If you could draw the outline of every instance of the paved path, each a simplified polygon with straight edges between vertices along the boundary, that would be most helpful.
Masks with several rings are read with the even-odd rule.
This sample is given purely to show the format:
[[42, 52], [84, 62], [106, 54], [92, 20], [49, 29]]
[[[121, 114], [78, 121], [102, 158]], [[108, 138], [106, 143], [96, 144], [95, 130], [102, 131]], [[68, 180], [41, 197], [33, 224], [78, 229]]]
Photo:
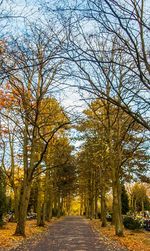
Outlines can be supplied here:
[[37, 240], [37, 237], [26, 242], [17, 248], [13, 249], [10, 250], [15, 251], [46, 251], [126, 251], [126, 249], [116, 246], [116, 244], [110, 242], [104, 237], [99, 236], [98, 232], [93, 231], [87, 220], [81, 217], [74, 217], [68, 216], [63, 219], [63, 220], [58, 222], [51, 226], [47, 232], [43, 234], [41, 238]]

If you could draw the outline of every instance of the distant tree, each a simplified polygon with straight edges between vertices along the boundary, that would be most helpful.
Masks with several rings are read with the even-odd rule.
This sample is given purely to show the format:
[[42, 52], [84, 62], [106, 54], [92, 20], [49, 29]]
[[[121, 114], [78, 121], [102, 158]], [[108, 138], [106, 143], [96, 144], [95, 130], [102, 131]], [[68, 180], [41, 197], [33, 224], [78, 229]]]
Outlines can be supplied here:
[[72, 154], [73, 148], [70, 144], [68, 139], [66, 135], [61, 132], [61, 136], [57, 134], [53, 140], [53, 146], [51, 143], [51, 145], [48, 149], [47, 154], [45, 157], [45, 162], [47, 166], [46, 178], [45, 193], [45, 203], [47, 211], [45, 217], [46, 215], [47, 220], [49, 220], [52, 212], [52, 203], [53, 205], [53, 210], [58, 218], [63, 212], [64, 211], [69, 214], [71, 204], [71, 194], [74, 193], [75, 189], [76, 173], [74, 161], [74, 157]]
[[3, 215], [6, 211], [6, 195], [5, 191], [6, 193], [5, 182], [5, 178], [3, 173], [0, 167], [0, 228], [3, 224]]
[[125, 186], [123, 183], [122, 188], [121, 196], [122, 210], [122, 214], [126, 214], [129, 210], [129, 200], [127, 192], [125, 188]]
[[134, 211], [134, 212], [139, 211], [143, 211], [149, 209], [150, 205], [149, 199], [147, 195], [147, 191], [145, 185], [141, 183], [135, 183], [135, 185], [133, 186], [131, 195], [132, 207]]
[[30, 211], [36, 212], [37, 205], [38, 191], [38, 183], [36, 178], [33, 182], [31, 189], [31, 191], [29, 203], [28, 208], [28, 212], [32, 212]]
[[[84, 130], [88, 134], [88, 138], [93, 137], [95, 131], [98, 138], [97, 143], [98, 151], [93, 144], [92, 149], [87, 149], [88, 153], [88, 159], [86, 156], [86, 161], [90, 158], [92, 163], [90, 164], [90, 168], [95, 164], [96, 156], [98, 161], [97, 165], [102, 167], [96, 171], [101, 170], [100, 175], [102, 183], [102, 191], [107, 183], [110, 176], [112, 182], [113, 200], [113, 220], [115, 224], [116, 232], [117, 235], [123, 235], [123, 231], [121, 203], [121, 181], [126, 179], [127, 173], [131, 175], [140, 173], [147, 168], [147, 158], [146, 153], [144, 150], [144, 144], [145, 138], [140, 135], [145, 132], [142, 127], [132, 119], [132, 118], [119, 108], [117, 108], [107, 101], [100, 100], [96, 100], [89, 104], [89, 108], [83, 113], [87, 116], [82, 123], [82, 131]], [[91, 155], [94, 150], [94, 156]], [[103, 198], [102, 193], [100, 198]], [[85, 167], [87, 170], [87, 163]], [[94, 144], [96, 141], [94, 138]], [[90, 162], [88, 160], [88, 165]]]

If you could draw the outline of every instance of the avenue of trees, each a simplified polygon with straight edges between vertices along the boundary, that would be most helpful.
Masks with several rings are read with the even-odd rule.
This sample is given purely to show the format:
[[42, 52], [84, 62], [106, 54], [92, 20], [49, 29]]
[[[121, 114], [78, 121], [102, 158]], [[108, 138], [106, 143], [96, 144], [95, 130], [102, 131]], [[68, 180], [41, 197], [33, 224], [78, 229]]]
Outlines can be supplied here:
[[[78, 163], [80, 172], [80, 181], [82, 201], [86, 215], [92, 218], [97, 216], [97, 203], [100, 194], [101, 202], [101, 212], [102, 226], [106, 226], [106, 195], [112, 187], [113, 200], [113, 204], [112, 208], [113, 212], [113, 222], [114, 222], [117, 235], [122, 235], [123, 233], [122, 205], [121, 204], [121, 192], [122, 186], [125, 182], [129, 182], [145, 173], [148, 169], [148, 161], [149, 157], [147, 153], [146, 145], [147, 138], [144, 134], [143, 127], [136, 122], [127, 114], [106, 101], [100, 101], [97, 100], [92, 102], [87, 110], [85, 110], [85, 118], [79, 126], [79, 130], [82, 131], [82, 138], [85, 137], [85, 142], [82, 147], [78, 157], [79, 159]], [[82, 186], [84, 186], [84, 194], [83, 191]]]
[[[112, 222], [115, 226], [115, 231], [118, 236], [123, 236], [123, 220], [122, 215], [131, 209], [134, 213], [138, 210], [143, 211], [150, 206], [145, 189], [139, 184], [130, 191], [130, 200], [126, 197], [125, 183], [136, 181], [150, 183], [148, 176], [149, 170], [149, 145], [148, 140], [150, 127], [149, 122], [150, 58], [149, 46], [150, 36], [149, 25], [150, 19], [148, 14], [149, 8], [147, 1], [125, 0], [116, 1], [112, 0], [91, 0], [68, 2], [62, 0], [56, 1], [53, 6], [43, 0], [38, 2], [38, 22], [31, 21], [26, 15], [22, 16], [24, 22], [18, 31], [11, 29], [8, 20], [12, 22], [19, 22], [20, 17], [15, 14], [10, 2], [5, 0], [0, 2], [0, 19], [2, 30], [0, 44], [0, 155], [0, 225], [7, 210], [13, 209], [17, 225], [15, 235], [25, 235], [25, 224], [28, 212], [36, 212], [37, 218], [37, 225], [42, 226], [54, 216], [59, 217], [63, 214], [69, 214], [72, 197], [78, 195], [80, 199], [80, 214], [90, 218], [97, 218], [100, 212], [103, 227], [107, 226], [107, 195], [112, 193], [112, 212], [113, 218]], [[70, 88], [77, 87], [82, 100], [86, 102], [80, 114], [69, 113], [62, 103], [57, 100], [58, 94]], [[82, 143], [78, 151], [74, 147], [69, 136], [73, 127]], [[26, 9], [31, 8], [26, 1]], [[7, 11], [5, 11], [5, 2], [7, 2]]]

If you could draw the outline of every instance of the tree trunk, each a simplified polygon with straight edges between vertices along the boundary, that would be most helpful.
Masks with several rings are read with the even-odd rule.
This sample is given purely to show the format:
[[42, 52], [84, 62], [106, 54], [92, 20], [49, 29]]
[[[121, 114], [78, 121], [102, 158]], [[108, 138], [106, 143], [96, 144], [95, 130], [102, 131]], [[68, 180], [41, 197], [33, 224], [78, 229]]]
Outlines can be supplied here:
[[105, 227], [106, 227], [107, 223], [106, 216], [106, 208], [105, 193], [105, 189], [103, 186], [101, 193], [101, 215], [102, 225], [100, 226]]
[[115, 225], [115, 215], [114, 210], [115, 212], [114, 205], [114, 200], [113, 198], [112, 207], [112, 218], [111, 225]]
[[86, 217], [89, 218], [90, 216], [90, 211], [89, 202], [89, 198], [87, 198], [86, 205]]
[[41, 177], [39, 177], [38, 180], [38, 185], [39, 183], [38, 188], [38, 194], [37, 209], [37, 226], [43, 226], [45, 225], [44, 221], [45, 217], [45, 205], [43, 197], [42, 184]]
[[19, 202], [18, 207], [18, 217], [16, 231], [15, 230], [15, 235], [20, 235], [25, 236], [25, 225], [27, 213], [28, 205], [30, 196], [31, 188], [31, 184], [25, 180], [24, 179], [23, 185], [21, 189]]
[[113, 215], [115, 223], [115, 229], [116, 235], [121, 236], [123, 236], [123, 223], [121, 209], [121, 188], [119, 180], [119, 176], [114, 182], [113, 180]]
[[87, 191], [85, 192], [84, 203], [84, 214], [87, 218], [88, 216], [88, 202], [87, 195]]
[[44, 201], [42, 205], [40, 205], [39, 212], [37, 219], [37, 226], [44, 226], [45, 224], [45, 206]]
[[48, 169], [46, 172], [45, 190], [44, 196], [45, 210], [45, 218], [47, 221], [51, 221], [50, 220], [52, 217], [52, 209], [53, 195], [52, 197], [53, 193], [53, 190], [52, 179], [50, 170]]
[[18, 187], [14, 187], [14, 202], [15, 206], [14, 204], [15, 215], [15, 219], [17, 222], [18, 218], [18, 206], [19, 200]]
[[95, 199], [94, 203], [95, 205], [95, 209], [94, 209], [95, 211], [94, 216], [95, 214], [95, 219], [99, 218], [98, 217], [98, 212], [97, 199], [97, 192], [95, 195]]
[[84, 206], [85, 210], [85, 215], [87, 219], [88, 217], [88, 210], [89, 212], [88, 205], [88, 193], [87, 188], [85, 194]]
[[98, 175], [96, 170], [95, 169], [94, 180], [95, 180], [94, 187], [94, 196], [95, 194], [94, 199], [94, 214], [96, 220], [98, 217], [98, 204], [97, 206], [98, 198], [98, 178], [100, 177], [97, 178]]
[[52, 199], [50, 196], [46, 202], [46, 206], [45, 204], [46, 208], [45, 218], [46, 217], [45, 219], [48, 221], [50, 221], [50, 220], [52, 217]]
[[57, 212], [57, 218], [60, 218], [61, 214], [61, 208], [60, 197], [60, 193], [58, 193], [57, 203], [58, 201], [57, 208], [58, 211]]
[[83, 213], [83, 191], [80, 196], [80, 214], [82, 217]]

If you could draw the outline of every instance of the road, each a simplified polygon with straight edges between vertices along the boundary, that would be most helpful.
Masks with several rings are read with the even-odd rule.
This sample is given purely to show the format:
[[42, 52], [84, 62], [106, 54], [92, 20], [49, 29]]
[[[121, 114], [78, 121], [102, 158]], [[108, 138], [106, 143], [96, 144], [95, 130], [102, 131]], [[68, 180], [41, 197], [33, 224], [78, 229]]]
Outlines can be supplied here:
[[99, 235], [98, 233], [93, 230], [87, 220], [81, 217], [73, 216], [75, 217], [69, 216], [49, 227], [48, 231], [42, 234], [40, 238], [34, 238], [26, 241], [21, 245], [16, 248], [10, 250], [12, 251], [127, 251], [125, 248], [119, 247], [115, 243], [111, 242], [104, 237]]

